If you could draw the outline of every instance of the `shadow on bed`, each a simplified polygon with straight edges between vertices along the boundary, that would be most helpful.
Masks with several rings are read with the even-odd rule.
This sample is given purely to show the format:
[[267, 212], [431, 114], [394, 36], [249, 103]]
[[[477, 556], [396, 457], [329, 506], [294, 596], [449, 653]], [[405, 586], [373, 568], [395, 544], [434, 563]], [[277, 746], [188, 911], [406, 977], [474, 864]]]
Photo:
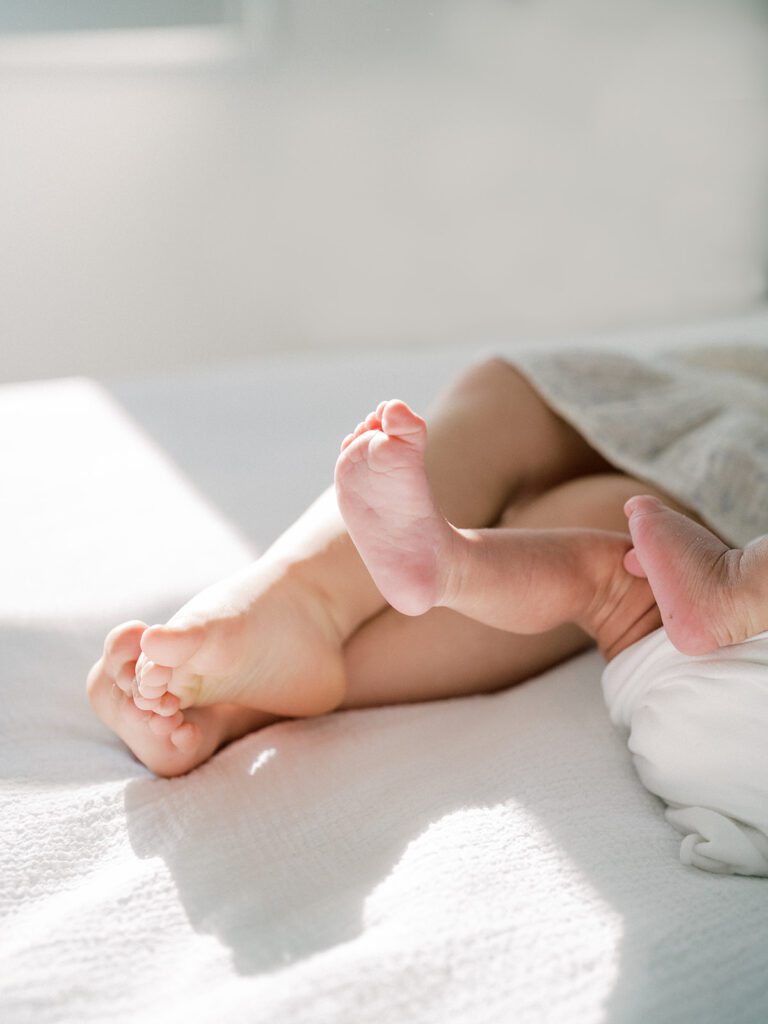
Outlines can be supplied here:
[[[164, 857], [194, 929], [215, 935], [231, 950], [238, 973], [249, 974], [271, 971], [354, 939], [364, 930], [367, 898], [389, 877], [410, 844], [443, 817], [474, 805], [481, 790], [478, 765], [469, 770], [479, 737], [468, 732], [458, 705], [438, 709], [442, 741], [435, 746], [423, 733], [433, 736], [434, 706], [352, 712], [272, 726], [233, 745], [201, 769], [182, 780], [135, 780], [124, 791], [130, 841], [139, 857]], [[503, 785], [491, 786], [502, 800]]]
[[[452, 961], [452, 943], [481, 939], [485, 956], [508, 962], [511, 1004], [532, 947], [564, 963], [606, 977], [607, 1021], [661, 1020], [679, 971], [705, 961], [708, 968], [687, 995], [693, 1019], [712, 1021], [729, 1018], [729, 959], [716, 956], [716, 944], [724, 940], [731, 954], [749, 959], [753, 934], [760, 934], [768, 893], [760, 880], [706, 876], [677, 862], [678, 838], [661, 817], [661, 806], [636, 781], [622, 740], [609, 723], [599, 694], [599, 658], [591, 653], [534, 682], [496, 695], [425, 705], [339, 714], [312, 721], [279, 724], [241, 740], [185, 780], [131, 782], [124, 793], [130, 839], [138, 856], [164, 858], [192, 926], [231, 948], [235, 969], [242, 974], [267, 973], [329, 951], [387, 924], [406, 946], [411, 930], [425, 943], [424, 920], [429, 921], [429, 963]], [[741, 983], [765, 1002], [759, 971]]]
[[711, 876], [679, 865], [677, 836], [662, 819], [660, 803], [638, 785], [621, 736], [610, 726], [599, 691], [600, 658], [590, 653], [531, 683], [488, 697], [335, 715], [313, 721], [284, 723], [245, 738], [184, 779], [154, 780], [88, 711], [81, 681], [103, 629], [100, 625], [74, 629], [5, 625], [0, 632], [7, 697], [0, 748], [1, 777], [31, 786], [31, 793], [62, 786], [71, 796], [40, 837], [39, 855], [67, 860], [74, 836], [91, 837], [96, 865], [114, 836], [99, 837], [102, 803], [76, 796], [85, 787], [103, 787], [108, 805], [123, 798], [129, 842], [139, 858], [162, 858], [193, 930], [218, 938], [240, 975], [261, 975], [304, 961], [319, 972], [334, 961], [334, 948], [353, 943], [356, 972], [379, 972], [382, 936], [401, 950], [401, 960], [387, 964], [392, 985], [404, 984], [409, 971], [449, 971], [463, 943], [477, 943], [474, 985], [498, 985], [501, 970], [511, 1008], [532, 980], [531, 950], [552, 959], [543, 976], [568, 971], [572, 992], [582, 991], [586, 978], [605, 975], [605, 1020], [627, 1024], [666, 1019], [671, 992], [687, 1007], [681, 1020], [759, 1022], [768, 1016], [763, 952], [768, 892], [765, 880]]

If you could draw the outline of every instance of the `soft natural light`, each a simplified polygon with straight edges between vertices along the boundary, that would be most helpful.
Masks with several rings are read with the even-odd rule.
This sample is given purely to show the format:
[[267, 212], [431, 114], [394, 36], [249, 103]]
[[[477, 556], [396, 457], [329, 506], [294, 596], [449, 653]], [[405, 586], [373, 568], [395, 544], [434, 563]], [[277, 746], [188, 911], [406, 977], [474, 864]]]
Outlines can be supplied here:
[[232, 572], [255, 555], [233, 528], [107, 392], [93, 381], [72, 379], [6, 386], [0, 389], [0, 433], [14, 441], [2, 447], [0, 469], [5, 485], [0, 504], [2, 581], [0, 585], [0, 619], [46, 621], [63, 614], [72, 619], [87, 617], [111, 607], [118, 615], [126, 606], [139, 608], [192, 593], [221, 574], [222, 559]]
[[[517, 993], [530, 992], [534, 1005], [527, 1007], [520, 998], [518, 1020], [540, 1020], [544, 996], [532, 986], [537, 962], [548, 982], [547, 1002], [562, 1006], [570, 997], [574, 1020], [600, 1021], [602, 1010], [617, 982], [624, 929], [622, 915], [603, 898], [593, 883], [536, 816], [536, 808], [511, 802], [485, 807], [469, 807], [447, 814], [427, 827], [405, 850], [386, 878], [366, 898], [363, 913], [366, 929], [383, 943], [390, 927], [401, 938], [406, 933], [416, 950], [423, 944], [450, 946], [459, 920], [461, 935], [477, 934], [486, 955], [474, 965], [480, 979], [492, 955], [491, 935], [503, 936], [505, 985]], [[444, 897], [435, 901], [434, 891], [423, 885], [426, 876]], [[573, 993], [573, 977], [579, 977], [578, 994]], [[561, 960], [563, 971], [552, 969]]]
[[267, 748], [261, 752], [251, 766], [249, 773], [250, 775], [254, 775], [275, 756], [277, 752], [275, 748]]

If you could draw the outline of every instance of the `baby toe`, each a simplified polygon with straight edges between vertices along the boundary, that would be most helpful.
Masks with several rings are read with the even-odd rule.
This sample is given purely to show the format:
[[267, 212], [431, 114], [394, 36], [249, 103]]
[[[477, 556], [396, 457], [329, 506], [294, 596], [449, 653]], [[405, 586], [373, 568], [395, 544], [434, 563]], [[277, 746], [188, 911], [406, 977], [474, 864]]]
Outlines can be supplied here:
[[647, 514], [657, 512], [665, 508], [662, 502], [654, 496], [648, 495], [636, 495], [627, 500], [624, 506], [625, 516], [630, 517], [636, 514]]
[[182, 725], [184, 720], [182, 712], [178, 711], [173, 715], [169, 717], [163, 717], [156, 714], [152, 716], [148, 724], [150, 731], [158, 737], [168, 736]]
[[165, 693], [155, 704], [152, 710], [158, 715], [164, 717], [168, 717], [172, 716], [179, 711], [180, 705], [180, 700], [176, 695], [169, 693]]
[[647, 575], [638, 558], [635, 548], [631, 548], [624, 556], [623, 563], [626, 570], [633, 576], [647, 579]]
[[417, 414], [403, 401], [396, 399], [387, 402], [381, 416], [383, 431], [390, 435], [411, 440], [417, 439], [421, 441], [426, 432], [426, 425], [424, 419]]
[[144, 631], [141, 637], [141, 648], [148, 658], [157, 664], [174, 668], [184, 665], [197, 652], [204, 640], [205, 629], [199, 622], [186, 625], [178, 623], [174, 625], [162, 626], [153, 626]]
[[182, 708], [195, 703], [200, 687], [200, 675], [187, 668], [181, 668], [174, 671], [168, 687], [168, 693], [176, 696], [179, 700]]
[[141, 653], [140, 640], [145, 627], [143, 623], [137, 621], [122, 624], [114, 628], [108, 633], [104, 643], [104, 657], [107, 667], [116, 673], [123, 664], [128, 661], [135, 662]]
[[124, 699], [119, 711], [128, 726], [149, 722], [152, 717], [152, 713], [137, 707], [132, 699]]
[[190, 752], [198, 745], [202, 736], [200, 728], [196, 723], [186, 722], [170, 734], [170, 740], [179, 751], [186, 752]]
[[143, 656], [144, 660], [140, 667], [137, 664], [137, 676], [140, 693], [147, 697], [159, 697], [166, 691], [172, 676], [172, 669], [155, 663]]
[[133, 696], [133, 691], [136, 685], [135, 674], [135, 662], [125, 662], [117, 671], [114, 677], [116, 685], [120, 688], [122, 692], [129, 696]]
[[149, 711], [157, 713], [160, 702], [160, 698], [149, 698], [145, 697], [137, 690], [133, 695], [133, 702], [138, 709], [145, 711]]

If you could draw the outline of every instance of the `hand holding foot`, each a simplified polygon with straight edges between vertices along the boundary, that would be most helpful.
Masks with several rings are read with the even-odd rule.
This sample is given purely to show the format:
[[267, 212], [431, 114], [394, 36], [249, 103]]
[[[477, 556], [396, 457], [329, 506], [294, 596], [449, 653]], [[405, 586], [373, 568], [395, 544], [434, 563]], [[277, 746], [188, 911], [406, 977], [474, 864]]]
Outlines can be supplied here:
[[745, 640], [768, 626], [768, 587], [759, 584], [766, 578], [768, 551], [759, 543], [742, 550], [731, 549], [706, 528], [649, 496], [635, 496], [624, 505], [634, 546], [625, 557], [625, 566], [632, 575], [647, 577], [659, 607], [664, 625], [673, 644], [685, 654], [698, 655]]

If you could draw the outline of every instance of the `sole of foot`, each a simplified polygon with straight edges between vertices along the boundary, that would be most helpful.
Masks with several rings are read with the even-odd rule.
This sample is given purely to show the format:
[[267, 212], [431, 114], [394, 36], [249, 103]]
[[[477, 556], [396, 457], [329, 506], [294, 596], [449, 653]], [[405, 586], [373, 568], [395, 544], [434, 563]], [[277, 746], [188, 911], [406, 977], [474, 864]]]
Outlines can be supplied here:
[[342, 653], [343, 638], [329, 609], [329, 597], [293, 567], [261, 559], [245, 570], [202, 591], [165, 624], [142, 628], [135, 665], [112, 666], [117, 686], [133, 699], [137, 709], [163, 715], [200, 706], [235, 704], [281, 717], [301, 717], [322, 714], [337, 708], [343, 697], [346, 683]]
[[731, 550], [711, 532], [686, 516], [669, 508], [653, 496], [642, 495], [631, 498], [624, 506], [634, 547], [627, 555], [624, 565], [631, 574], [647, 577], [659, 607], [663, 623], [671, 641], [681, 652], [691, 655], [702, 655], [720, 647], [736, 643], [750, 635], [749, 617], [741, 604], [738, 585], [741, 552]]
[[427, 478], [424, 463], [427, 436], [426, 423], [401, 400], [384, 401], [343, 440], [335, 472], [337, 500], [348, 531], [380, 592], [392, 607], [406, 615], [420, 615], [438, 603], [445, 587], [444, 570], [454, 531], [437, 509]]

